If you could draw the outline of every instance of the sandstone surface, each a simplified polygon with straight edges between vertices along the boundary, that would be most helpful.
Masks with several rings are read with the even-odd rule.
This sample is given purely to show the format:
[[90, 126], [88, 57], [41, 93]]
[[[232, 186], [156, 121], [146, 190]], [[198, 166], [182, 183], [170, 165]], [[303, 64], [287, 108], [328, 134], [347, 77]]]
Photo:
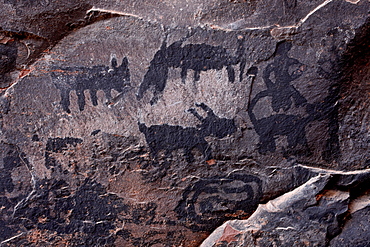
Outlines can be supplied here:
[[0, 176], [0, 246], [241, 246], [367, 246], [369, 241], [370, 145], [369, 109], [370, 65], [370, 0], [355, 0], [210, 0], [115, 1], [107, 0], [58, 1], [54, 0], [1, 0], [0, 5]]

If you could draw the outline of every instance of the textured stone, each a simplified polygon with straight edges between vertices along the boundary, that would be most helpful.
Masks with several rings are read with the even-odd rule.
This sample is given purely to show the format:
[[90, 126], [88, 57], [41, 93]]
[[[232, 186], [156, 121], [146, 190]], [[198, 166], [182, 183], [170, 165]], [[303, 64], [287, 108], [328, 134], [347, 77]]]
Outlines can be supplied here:
[[[233, 246], [244, 236], [244, 242], [264, 246], [274, 242], [278, 246], [319, 246], [331, 244], [367, 242], [366, 234], [355, 240], [350, 236], [366, 230], [367, 207], [358, 206], [367, 193], [369, 177], [369, 74], [369, 1], [300, 1], [284, 0], [226, 1], [222, 0], [156, 1], [44, 1], [4, 0], [0, 4], [0, 132], [0, 244], [8, 246], [198, 246], [214, 230], [228, 220], [256, 221], [256, 229], [244, 233], [233, 223], [226, 223], [218, 233], [217, 244]], [[257, 215], [268, 222], [257, 222]], [[275, 198], [289, 198], [284, 203]]]
[[353, 202], [350, 206], [351, 217], [343, 228], [342, 232], [331, 241], [330, 246], [366, 246], [370, 242], [369, 225], [369, 196], [370, 195], [366, 194]]
[[[218, 228], [200, 245], [201, 247], [214, 246], [365, 246], [368, 241], [368, 197], [367, 193], [352, 201], [351, 198], [358, 196], [358, 192], [364, 187], [368, 180], [364, 181], [358, 180], [356, 186], [343, 186], [341, 180], [353, 175], [349, 173], [340, 174], [321, 171], [320, 175], [314, 177], [296, 189], [266, 203], [258, 206], [257, 210], [246, 220], [236, 220], [228, 221]], [[359, 173], [365, 176], [369, 176], [369, 170]], [[334, 190], [331, 188], [340, 188], [343, 190]], [[345, 225], [342, 232], [341, 226]]]

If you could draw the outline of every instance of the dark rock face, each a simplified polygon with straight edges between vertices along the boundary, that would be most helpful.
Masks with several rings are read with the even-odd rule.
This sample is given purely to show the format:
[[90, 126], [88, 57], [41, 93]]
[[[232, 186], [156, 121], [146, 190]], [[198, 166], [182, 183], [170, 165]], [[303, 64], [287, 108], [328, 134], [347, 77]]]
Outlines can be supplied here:
[[313, 1], [199, 1], [103, 1], [8, 1], [1, 2], [0, 56], [0, 246], [295, 246], [365, 246], [369, 241], [367, 232], [370, 152], [369, 137], [369, 91], [370, 69], [369, 18], [370, 2], [365, 0]]
[[[181, 200], [175, 210], [181, 221], [188, 222], [189, 226], [187, 226], [195, 231], [205, 230], [209, 230], [221, 223], [220, 220], [229, 215], [229, 217], [236, 217], [236, 215], [230, 216], [234, 213], [243, 208], [243, 213], [247, 215], [251, 213], [255, 208], [262, 194], [261, 188], [262, 182], [258, 177], [239, 173], [232, 173], [225, 177], [214, 177], [201, 179], [185, 189]], [[243, 215], [238, 216], [242, 217]]]
[[351, 214], [352, 218], [348, 222], [342, 232], [331, 241], [331, 246], [367, 246], [370, 240], [368, 225], [369, 219], [369, 208], [367, 207]]
[[9, 78], [9, 73], [15, 70], [16, 68], [17, 48], [13, 43], [8, 43], [10, 44], [0, 44], [0, 52], [1, 56], [0, 61], [0, 73], [1, 77], [0, 82], [2, 86], [2, 87], [12, 78]]
[[[362, 246], [360, 243], [366, 242], [368, 234], [361, 236], [357, 241], [351, 238], [347, 228], [341, 233], [341, 226], [345, 220], [345, 217], [349, 217], [346, 213], [351, 213], [355, 220], [359, 220], [356, 216], [366, 211], [366, 208], [354, 213], [352, 209], [361, 205], [361, 197], [351, 202], [350, 196], [353, 193], [343, 190], [351, 187], [352, 191], [361, 187], [361, 179], [357, 180], [357, 186], [344, 186], [340, 180], [347, 180], [346, 176], [351, 176], [348, 172], [338, 176], [333, 170], [332, 174], [321, 174], [311, 179], [304, 184], [290, 192], [283, 195], [265, 204], [259, 206], [252, 216], [246, 220], [234, 220], [225, 223], [214, 232], [209, 238], [205, 240], [201, 246], [269, 246], [273, 245], [280, 246]], [[356, 228], [352, 233], [359, 231], [366, 231], [366, 227], [359, 222], [354, 226], [352, 222], [347, 223], [349, 227], [352, 225], [351, 229]], [[370, 171], [364, 171], [362, 175], [368, 177]], [[333, 190], [332, 188], [340, 185], [342, 190]], [[324, 173], [329, 171], [320, 171]]]
[[[18, 208], [14, 215], [19, 224], [23, 225], [27, 229], [37, 229], [44, 234], [46, 239], [36, 239], [34, 245], [39, 245], [50, 241], [49, 236], [54, 235], [61, 236], [69, 241], [73, 245], [79, 246], [104, 245], [113, 244], [114, 240], [110, 233], [111, 229], [115, 229], [114, 222], [117, 216], [117, 213], [123, 210], [125, 205], [113, 195], [108, 195], [103, 186], [95, 182], [88, 180], [84, 181], [73, 194], [68, 188], [69, 184], [63, 180], [56, 180], [50, 181], [44, 180], [39, 183], [35, 192], [35, 197], [32, 202], [26, 203], [20, 208]], [[26, 244], [28, 241], [21, 241], [20, 244]]]

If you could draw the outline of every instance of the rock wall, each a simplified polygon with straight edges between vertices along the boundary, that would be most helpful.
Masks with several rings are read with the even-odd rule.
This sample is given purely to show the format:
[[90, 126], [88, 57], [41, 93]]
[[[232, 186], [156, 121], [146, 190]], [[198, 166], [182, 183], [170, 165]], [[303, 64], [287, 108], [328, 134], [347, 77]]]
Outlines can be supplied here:
[[369, 111], [370, 53], [370, 2], [366, 0], [317, 0], [309, 1], [285, 0], [137, 1], [105, 1], [5, 0], [1, 2], [0, 49], [0, 246], [300, 246], [366, 246], [369, 241], [370, 145]]

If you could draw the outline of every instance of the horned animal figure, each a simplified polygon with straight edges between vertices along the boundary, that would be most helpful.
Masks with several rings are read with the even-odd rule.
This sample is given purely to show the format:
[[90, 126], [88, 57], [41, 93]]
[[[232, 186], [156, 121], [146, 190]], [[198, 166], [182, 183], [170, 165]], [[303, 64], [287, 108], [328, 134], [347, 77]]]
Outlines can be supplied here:
[[141, 100], [147, 90], [152, 90], [154, 95], [150, 103], [153, 105], [157, 102], [159, 96], [165, 89], [168, 77], [169, 68], [181, 68], [181, 79], [184, 84], [187, 77], [187, 71], [190, 69], [194, 71], [194, 82], [200, 81], [200, 72], [210, 70], [220, 70], [226, 67], [228, 74], [228, 78], [230, 82], [235, 82], [235, 72], [232, 66], [235, 65], [240, 64], [240, 72], [239, 79], [241, 82], [246, 64], [244, 44], [244, 39], [238, 39], [238, 46], [236, 56], [231, 55], [226, 49], [220, 46], [214, 46], [202, 43], [203, 44], [188, 44], [182, 47], [184, 41], [177, 41], [167, 47], [167, 43], [164, 41], [160, 49], [156, 53], [150, 64], [149, 69], [145, 75], [138, 92], [137, 98]]
[[70, 104], [69, 94], [73, 90], [75, 90], [78, 98], [79, 111], [83, 111], [85, 106], [85, 98], [84, 91], [89, 89], [92, 103], [94, 106], [98, 105], [97, 95], [97, 91], [100, 90], [104, 91], [106, 97], [109, 102], [112, 98], [111, 91], [113, 89], [120, 93], [123, 92], [124, 88], [130, 85], [130, 72], [128, 66], [128, 61], [126, 57], [122, 59], [122, 64], [118, 66], [116, 58], [112, 58], [111, 63], [111, 67], [102, 65], [94, 66], [91, 68], [81, 67], [77, 67], [55, 68], [51, 74], [54, 83], [61, 93], [61, 104], [64, 110], [69, 113], [71, 112], [69, 108]]
[[146, 141], [150, 149], [151, 155], [156, 159], [160, 150], [165, 151], [166, 156], [170, 155], [172, 151], [180, 149], [184, 150], [187, 161], [192, 162], [194, 158], [191, 152], [194, 149], [198, 149], [202, 154], [206, 161], [212, 158], [212, 151], [208, 143], [205, 139], [206, 136], [211, 136], [219, 138], [222, 138], [235, 132], [237, 128], [236, 127], [233, 119], [220, 118], [214, 114], [211, 108], [203, 103], [199, 104], [195, 106], [202, 108], [208, 115], [204, 118], [193, 108], [188, 111], [201, 121], [201, 123], [195, 127], [172, 126], [167, 124], [159, 125], [153, 125], [148, 127], [143, 123], [139, 123], [139, 129], [145, 136]]

